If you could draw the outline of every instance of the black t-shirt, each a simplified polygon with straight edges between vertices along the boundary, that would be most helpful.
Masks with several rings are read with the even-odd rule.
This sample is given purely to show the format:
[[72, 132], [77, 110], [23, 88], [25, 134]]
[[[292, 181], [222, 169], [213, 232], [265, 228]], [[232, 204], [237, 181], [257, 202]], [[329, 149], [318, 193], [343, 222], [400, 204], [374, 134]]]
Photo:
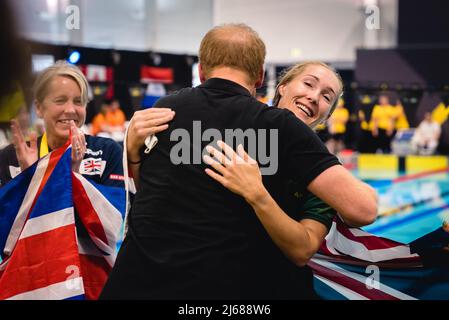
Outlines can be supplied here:
[[[223, 299], [306, 298], [300, 286], [311, 286], [312, 278], [310, 272], [306, 275], [283, 255], [270, 238], [253, 211], [243, 198], [232, 193], [204, 173], [206, 166], [201, 160], [201, 150], [211, 141], [203, 141], [198, 145], [197, 140], [206, 135], [208, 129], [217, 129], [224, 138], [226, 129], [256, 130], [259, 162], [266, 163], [267, 150], [274, 149], [270, 164], [264, 167], [277, 168], [276, 174], [263, 176], [264, 184], [276, 201], [283, 207], [288, 189], [287, 181], [294, 179], [298, 188], [304, 191], [310, 182], [326, 169], [340, 162], [329, 153], [313, 131], [295, 117], [290, 111], [269, 107], [255, 100], [247, 90], [235, 83], [224, 79], [212, 78], [199, 87], [184, 89], [170, 96], [160, 99], [155, 106], [172, 108], [177, 113], [168, 130], [158, 134], [159, 142], [149, 155], [144, 154], [140, 170], [140, 186], [129, 214], [129, 230], [102, 296], [104, 298], [193, 299]], [[190, 152], [190, 164], [179, 163], [177, 156], [180, 146], [184, 147], [184, 155]], [[279, 134], [277, 139], [263, 138], [269, 136], [270, 128]], [[269, 144], [264, 153], [260, 144], [268, 140]], [[246, 151], [253, 146], [245, 144]]]

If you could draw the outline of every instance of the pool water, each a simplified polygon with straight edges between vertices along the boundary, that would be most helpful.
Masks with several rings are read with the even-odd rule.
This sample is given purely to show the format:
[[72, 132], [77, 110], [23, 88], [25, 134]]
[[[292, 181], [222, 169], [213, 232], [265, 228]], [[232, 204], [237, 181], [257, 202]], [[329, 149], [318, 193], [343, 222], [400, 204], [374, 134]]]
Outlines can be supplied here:
[[371, 185], [377, 190], [379, 198], [379, 215], [377, 220], [371, 225], [364, 227], [363, 229], [373, 234], [404, 243], [408, 243], [434, 230], [442, 225], [443, 219], [449, 220], [449, 175], [447, 171], [442, 173], [431, 173], [417, 177], [411, 176], [401, 175], [392, 179], [373, 179], [371, 174], [369, 179], [364, 179], [364, 175], [356, 172], [355, 174]]

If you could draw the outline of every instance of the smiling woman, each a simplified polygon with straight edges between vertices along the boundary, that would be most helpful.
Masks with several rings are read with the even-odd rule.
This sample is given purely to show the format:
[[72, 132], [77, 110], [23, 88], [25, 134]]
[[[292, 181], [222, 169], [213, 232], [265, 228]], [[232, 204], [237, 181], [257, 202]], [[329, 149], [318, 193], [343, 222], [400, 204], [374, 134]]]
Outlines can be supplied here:
[[38, 116], [43, 119], [45, 127], [45, 134], [38, 138], [31, 132], [28, 144], [15, 119], [12, 122], [13, 144], [0, 151], [0, 187], [52, 150], [62, 147], [71, 137], [72, 151], [72, 169], [101, 184], [117, 186], [123, 186], [123, 171], [121, 159], [121, 147], [111, 139], [96, 137], [86, 135], [79, 129], [85, 122], [88, 99], [88, 83], [80, 69], [64, 61], [59, 61], [54, 65], [42, 71], [37, 78], [34, 85], [35, 103]]
[[330, 116], [335, 108], [338, 100], [343, 90], [343, 83], [341, 77], [327, 65], [318, 61], [311, 61], [295, 65], [286, 71], [279, 81], [273, 101], [273, 106], [290, 110], [300, 119], [309, 126], [313, 128]]

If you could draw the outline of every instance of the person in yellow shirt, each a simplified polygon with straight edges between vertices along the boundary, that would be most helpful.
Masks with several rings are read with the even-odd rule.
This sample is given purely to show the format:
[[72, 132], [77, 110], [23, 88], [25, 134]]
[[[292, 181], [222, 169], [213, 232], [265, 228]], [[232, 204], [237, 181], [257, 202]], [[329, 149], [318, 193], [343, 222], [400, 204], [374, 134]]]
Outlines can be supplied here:
[[432, 112], [431, 117], [432, 115], [432, 120], [436, 122], [441, 126], [447, 120], [449, 116], [449, 104], [447, 107], [444, 102], [440, 102], [435, 108]]
[[344, 137], [346, 130], [346, 124], [349, 118], [349, 112], [344, 106], [344, 101], [341, 97], [338, 102], [337, 106], [333, 114], [328, 120], [328, 124], [330, 135], [331, 133], [331, 138], [326, 144], [330, 152], [334, 154], [337, 154], [344, 149], [345, 145], [344, 144]]
[[394, 119], [394, 132], [393, 137], [397, 130], [401, 130], [408, 129], [410, 128], [403, 106], [400, 100], [398, 100], [396, 104], [397, 105], [392, 106], [392, 111]]
[[391, 104], [387, 95], [383, 94], [379, 96], [379, 103], [374, 106], [371, 117], [371, 131], [376, 143], [376, 150], [380, 149], [384, 153], [390, 153], [391, 147], [391, 141], [393, 137], [395, 126], [396, 113], [395, 110]]

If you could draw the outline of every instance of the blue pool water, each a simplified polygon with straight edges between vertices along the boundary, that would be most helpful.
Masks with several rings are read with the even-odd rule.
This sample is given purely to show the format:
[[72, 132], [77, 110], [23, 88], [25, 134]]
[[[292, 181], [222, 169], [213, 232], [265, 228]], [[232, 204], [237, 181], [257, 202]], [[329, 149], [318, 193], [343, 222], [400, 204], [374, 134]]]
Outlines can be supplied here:
[[[371, 233], [394, 240], [405, 243], [411, 242], [423, 235], [432, 231], [441, 226], [444, 215], [449, 219], [449, 173], [443, 173], [433, 174], [400, 182], [396, 182], [392, 179], [373, 179], [371, 174], [370, 179], [363, 179], [368, 183], [374, 187], [377, 191], [379, 196], [379, 216], [375, 223], [362, 229]], [[356, 173], [360, 178], [364, 178], [363, 174]]]

